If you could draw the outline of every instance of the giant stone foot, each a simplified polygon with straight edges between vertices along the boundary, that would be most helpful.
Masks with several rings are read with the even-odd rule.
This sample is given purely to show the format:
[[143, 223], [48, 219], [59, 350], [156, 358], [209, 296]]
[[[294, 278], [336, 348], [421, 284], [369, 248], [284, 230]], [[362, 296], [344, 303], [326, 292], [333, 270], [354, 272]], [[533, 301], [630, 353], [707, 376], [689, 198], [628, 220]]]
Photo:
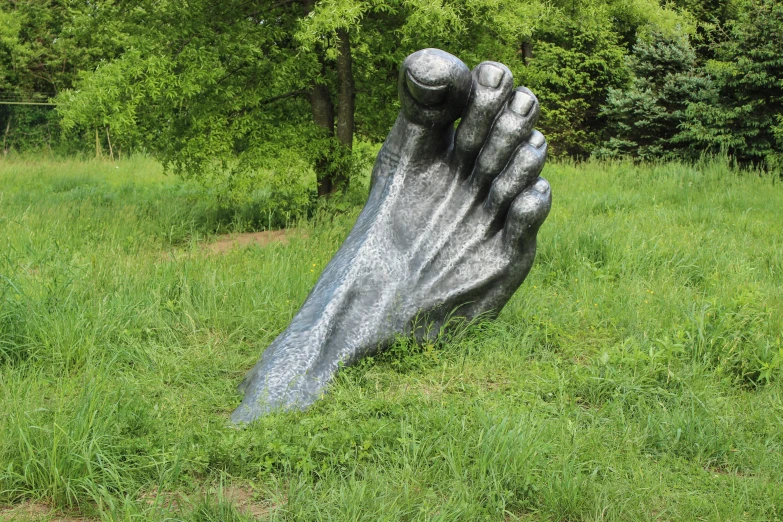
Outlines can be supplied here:
[[[305, 408], [322, 395], [341, 364], [348, 364], [389, 344], [398, 334], [423, 336], [438, 331], [450, 317], [470, 318], [499, 312], [526, 277], [535, 257], [537, 231], [549, 213], [552, 198], [548, 182], [538, 176], [544, 165], [547, 146], [543, 135], [533, 129], [539, 113], [538, 99], [526, 88], [514, 89], [512, 74], [504, 65], [493, 62], [480, 63], [472, 72], [458, 58], [437, 49], [424, 49], [409, 56], [401, 66], [398, 87], [402, 109], [377, 158], [372, 175], [369, 198], [352, 231], [330, 263], [288, 328], [270, 345], [239, 387], [245, 397], [230, 419], [236, 423], [250, 421], [274, 409]], [[429, 328], [417, 330], [418, 318], [426, 317]], [[454, 121], [462, 118], [455, 133]]]

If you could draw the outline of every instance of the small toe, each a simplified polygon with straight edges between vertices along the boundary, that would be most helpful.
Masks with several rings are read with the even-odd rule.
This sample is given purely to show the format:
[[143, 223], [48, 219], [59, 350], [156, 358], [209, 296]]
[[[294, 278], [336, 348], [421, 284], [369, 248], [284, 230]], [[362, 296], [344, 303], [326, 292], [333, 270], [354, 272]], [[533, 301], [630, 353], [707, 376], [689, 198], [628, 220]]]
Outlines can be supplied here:
[[493, 124], [488, 137], [476, 161], [475, 167], [471, 176], [473, 184], [478, 187], [487, 187], [492, 181], [506, 166], [515, 150], [530, 134], [538, 118], [539, 112], [539, 105], [537, 99], [530, 90], [523, 87], [513, 92], [506, 105]]
[[552, 197], [550, 185], [545, 179], [539, 177], [533, 184], [516, 197], [510, 207], [503, 233], [503, 238], [506, 245], [513, 249], [524, 249], [528, 247], [530, 241], [535, 239], [538, 230], [548, 215], [551, 207]]
[[517, 149], [503, 171], [492, 182], [485, 206], [492, 213], [500, 216], [505, 214], [514, 199], [537, 178], [543, 168], [546, 159], [547, 145], [544, 136], [538, 131], [534, 130], [527, 139]]
[[401, 66], [398, 84], [399, 95], [403, 113], [408, 120], [416, 124], [441, 127], [454, 122], [460, 115], [464, 109], [471, 91], [471, 74], [466, 65], [453, 55], [437, 49], [423, 49], [408, 56]]
[[[456, 135], [455, 143], [456, 161], [461, 165], [472, 165], [484, 144], [494, 121], [507, 101], [513, 88], [513, 76], [511, 72], [505, 65], [495, 62], [483, 62], [473, 69], [473, 90], [468, 104], [463, 113]], [[470, 175], [472, 168], [464, 174]]]

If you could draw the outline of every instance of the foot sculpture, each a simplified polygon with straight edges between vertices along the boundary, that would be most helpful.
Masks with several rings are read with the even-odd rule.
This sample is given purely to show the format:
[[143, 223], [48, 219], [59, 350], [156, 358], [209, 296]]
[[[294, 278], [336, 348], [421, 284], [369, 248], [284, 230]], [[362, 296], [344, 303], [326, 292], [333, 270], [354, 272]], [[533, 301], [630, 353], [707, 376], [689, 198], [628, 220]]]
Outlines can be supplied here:
[[[470, 318], [499, 312], [527, 276], [535, 256], [537, 231], [549, 213], [551, 198], [549, 183], [538, 176], [546, 158], [546, 144], [543, 135], [533, 129], [539, 113], [538, 101], [527, 88], [514, 89], [512, 74], [502, 63], [484, 62], [471, 71], [458, 58], [437, 49], [426, 49], [410, 55], [401, 66], [398, 87], [402, 109], [377, 158], [372, 175], [369, 199], [351, 232], [288, 327], [270, 346], [239, 387], [245, 398], [230, 418], [236, 423], [249, 422], [271, 410], [305, 408], [321, 395], [341, 364], [348, 364], [389, 344], [400, 334], [424, 337], [437, 333], [450, 317]], [[453, 124], [460, 117], [456, 133]]]

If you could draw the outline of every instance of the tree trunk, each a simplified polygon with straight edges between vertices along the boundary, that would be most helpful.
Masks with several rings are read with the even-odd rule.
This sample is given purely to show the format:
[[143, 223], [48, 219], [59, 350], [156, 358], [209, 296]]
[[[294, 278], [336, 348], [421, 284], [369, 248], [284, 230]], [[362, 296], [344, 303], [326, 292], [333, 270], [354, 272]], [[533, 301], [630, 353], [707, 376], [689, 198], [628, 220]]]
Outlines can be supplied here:
[[[313, 120], [316, 126], [320, 128], [325, 138], [332, 138], [335, 134], [335, 111], [329, 90], [327, 85], [313, 82], [310, 89], [309, 98]], [[333, 192], [335, 187], [329, 154], [328, 152], [316, 160], [314, 167], [316, 172], [318, 196], [325, 196]], [[305, 17], [314, 10], [315, 0], [303, 0], [302, 4]], [[327, 66], [325, 58], [322, 52], [316, 51], [321, 67], [321, 74], [325, 76]]]
[[[341, 150], [327, 152], [329, 156], [318, 159], [315, 166], [318, 183], [318, 195], [327, 195], [337, 190], [347, 187], [349, 180], [346, 161], [340, 161], [351, 154], [353, 140], [355, 116], [355, 92], [350, 36], [346, 29], [337, 30], [338, 42], [337, 73], [338, 78], [337, 121], [336, 136]], [[310, 92], [310, 102], [314, 123], [323, 130], [325, 137], [335, 137], [335, 110], [328, 87], [314, 82]], [[306, 17], [314, 8], [316, 0], [302, 0], [303, 9]], [[318, 58], [322, 67], [322, 73], [326, 72], [327, 63], [323, 54], [319, 53]]]
[[109, 131], [109, 127], [107, 124], [106, 129], [107, 140], [108, 144], [110, 153], [110, 157], [113, 162], [114, 160], [113, 149], [111, 144]]
[[[337, 30], [338, 42], [337, 72], [339, 88], [337, 112], [337, 138], [343, 149], [342, 154], [351, 154], [354, 131], [355, 105], [355, 94], [354, 79], [352, 69], [352, 58], [349, 32], [344, 29]], [[336, 188], [345, 188], [349, 181], [347, 172], [342, 171], [335, 175], [334, 183]]]
[[[334, 135], [334, 108], [327, 85], [314, 83], [310, 92], [310, 102], [314, 123], [323, 130], [323, 133], [326, 138], [332, 138]], [[334, 189], [334, 184], [330, 170], [330, 162], [328, 157], [323, 156], [317, 159], [315, 166], [317, 181], [318, 196], [324, 196], [330, 194]]]
[[11, 125], [12, 114], [10, 110], [8, 112], [8, 119], [7, 124], [5, 130], [3, 142], [3, 150], [4, 156], [6, 156], [8, 152], [7, 144], [7, 140], [9, 133]]
[[520, 51], [522, 55], [523, 63], [527, 66], [533, 58], [533, 43], [529, 41], [526, 41], [522, 43]]

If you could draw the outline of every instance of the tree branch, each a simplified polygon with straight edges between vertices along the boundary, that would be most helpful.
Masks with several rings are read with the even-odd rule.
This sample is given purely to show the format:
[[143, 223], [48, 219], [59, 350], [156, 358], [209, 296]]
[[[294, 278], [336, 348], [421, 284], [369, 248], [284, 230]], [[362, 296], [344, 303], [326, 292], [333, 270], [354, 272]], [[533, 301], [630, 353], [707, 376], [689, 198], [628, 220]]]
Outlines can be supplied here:
[[295, 3], [302, 3], [302, 0], [281, 0], [266, 8], [244, 15], [248, 18], [254, 18], [258, 15], [270, 10], [290, 4]]
[[294, 91], [280, 95], [272, 97], [262, 101], [257, 105], [262, 106], [287, 98], [294, 97], [302, 95], [307, 94], [308, 90], [302, 89], [300, 90]]
[[251, 111], [259, 108], [287, 98], [291, 98], [308, 94], [307, 90], [303, 89], [301, 90], [293, 91], [263, 100], [251, 107], [246, 107], [232, 112], [230, 116], [235, 117], [246, 114]]

